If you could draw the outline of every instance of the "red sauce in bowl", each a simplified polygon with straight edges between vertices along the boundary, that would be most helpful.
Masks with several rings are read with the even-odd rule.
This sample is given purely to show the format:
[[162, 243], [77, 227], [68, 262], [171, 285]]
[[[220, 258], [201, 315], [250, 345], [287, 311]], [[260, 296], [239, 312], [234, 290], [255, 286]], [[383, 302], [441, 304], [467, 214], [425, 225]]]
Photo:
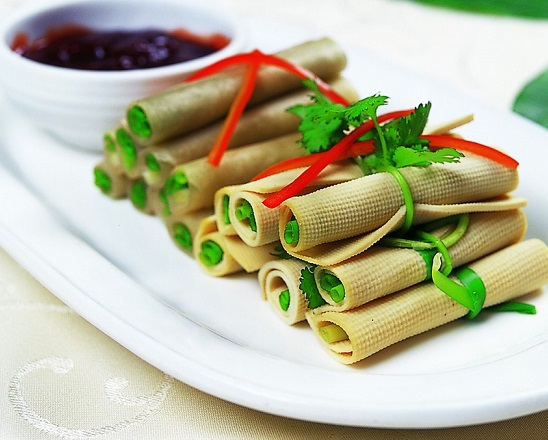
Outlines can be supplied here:
[[111, 30], [106, 31], [92, 30], [77, 26], [68, 25], [61, 28], [50, 30], [44, 37], [29, 43], [27, 35], [21, 34], [16, 36], [11, 46], [12, 50], [31, 60], [53, 66], [84, 70], [113, 71], [143, 69], [170, 65], [199, 58], [220, 50], [229, 43], [229, 38], [219, 34], [200, 36], [181, 29], [170, 32], [158, 29], [146, 29], [137, 31]]

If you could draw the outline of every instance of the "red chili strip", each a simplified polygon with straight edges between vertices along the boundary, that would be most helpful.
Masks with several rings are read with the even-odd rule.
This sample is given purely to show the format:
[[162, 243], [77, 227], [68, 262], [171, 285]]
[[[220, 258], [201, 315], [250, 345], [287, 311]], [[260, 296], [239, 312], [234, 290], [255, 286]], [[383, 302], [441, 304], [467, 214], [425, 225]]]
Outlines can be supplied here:
[[429, 147], [432, 149], [449, 148], [453, 148], [459, 151], [466, 151], [490, 159], [507, 167], [515, 169], [519, 164], [516, 160], [502, 152], [494, 148], [475, 142], [447, 135], [425, 135], [420, 137], [429, 140]]
[[204, 68], [187, 77], [186, 81], [192, 81], [204, 78], [232, 66], [242, 64], [248, 64], [249, 66], [238, 94], [230, 109], [222, 129], [212, 149], [208, 155], [208, 162], [214, 166], [218, 166], [227, 147], [238, 122], [254, 90], [260, 64], [267, 64], [284, 69], [303, 79], [311, 79], [317, 83], [319, 90], [335, 102], [347, 105], [348, 101], [332, 89], [328, 84], [323, 81], [312, 72], [304, 68], [274, 55], [267, 55], [258, 50], [254, 50], [248, 53], [242, 53], [223, 59]]
[[268, 55], [256, 49], [250, 52], [237, 54], [223, 59], [201, 69], [187, 77], [185, 81], [192, 81], [204, 78], [217, 73], [225, 69], [239, 64], [254, 63], [261, 63], [281, 68], [293, 74], [302, 79], [310, 79], [316, 82], [321, 92], [334, 102], [348, 105], [349, 101], [335, 91], [319, 77], [309, 70], [301, 66], [299, 66], [275, 55]]
[[[315, 161], [320, 159], [327, 152], [321, 152], [286, 160], [273, 165], [264, 170], [253, 178], [251, 181], [255, 181], [275, 174], [294, 169], [308, 167], [312, 165]], [[335, 161], [340, 161], [354, 157], [367, 155], [373, 153], [375, 148], [373, 140], [353, 143], [349, 150], [338, 157]]]
[[[316, 160], [313, 164], [299, 175], [295, 180], [279, 191], [266, 198], [262, 203], [269, 208], [275, 208], [289, 198], [295, 196], [316, 178], [320, 172], [330, 164], [334, 162], [346, 151], [361, 137], [367, 132], [375, 127], [373, 121], [368, 120], [347, 135], [330, 149], [324, 152], [322, 156]], [[397, 111], [388, 113], [377, 118], [379, 123], [392, 119], [408, 115], [414, 111], [412, 108], [407, 110]]]
[[326, 83], [314, 73], [303, 67], [292, 63], [278, 56], [261, 53], [262, 59], [265, 64], [279, 67], [284, 69], [303, 79], [311, 79], [316, 83], [320, 91], [332, 101], [339, 104], [348, 105], [349, 101], [336, 92]]
[[188, 76], [185, 80], [187, 82], [198, 80], [215, 74], [227, 68], [237, 65], [253, 63], [257, 63], [260, 52], [255, 50], [250, 52], [237, 54], [220, 60], [201, 69]]
[[258, 62], [251, 62], [248, 67], [239, 92], [231, 106], [228, 114], [224, 122], [220, 132], [213, 146], [208, 155], [208, 162], [214, 166], [218, 166], [230, 142], [230, 140], [235, 130], [239, 120], [254, 90], [260, 66]]

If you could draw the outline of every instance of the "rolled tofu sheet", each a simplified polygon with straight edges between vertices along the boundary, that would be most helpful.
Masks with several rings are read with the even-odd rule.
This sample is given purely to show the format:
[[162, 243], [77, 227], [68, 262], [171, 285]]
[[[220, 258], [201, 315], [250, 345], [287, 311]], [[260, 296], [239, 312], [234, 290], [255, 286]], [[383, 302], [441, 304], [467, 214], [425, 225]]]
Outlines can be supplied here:
[[104, 159], [94, 167], [94, 182], [96, 187], [105, 195], [114, 199], [122, 199], [127, 198], [131, 187], [134, 183], [134, 179], [129, 178], [120, 167], [115, 165], [107, 159]]
[[194, 240], [193, 249], [194, 257], [203, 271], [208, 274], [214, 276], [223, 276], [243, 271], [243, 269], [227, 250], [225, 246], [225, 237], [218, 232], [214, 216], [210, 215], [202, 220], [199, 227]]
[[140, 212], [147, 215], [156, 215], [161, 208], [161, 203], [158, 189], [150, 188], [142, 177], [135, 180], [129, 188], [128, 196], [134, 208]]
[[172, 215], [166, 216], [158, 215], [163, 222], [172, 241], [179, 249], [192, 256], [194, 256], [194, 244], [201, 224], [204, 219], [212, 215], [212, 209], [206, 209], [194, 211], [177, 216]]
[[[284, 95], [247, 109], [240, 117], [228, 144], [226, 148], [235, 148], [271, 139], [296, 132], [300, 121], [299, 117], [285, 110], [293, 106], [310, 102], [310, 91], [303, 90]], [[224, 125], [224, 121], [220, 121], [187, 134], [175, 137], [139, 150], [137, 163], [142, 164], [142, 172], [149, 185], [158, 187], [164, 184], [165, 179], [173, 167], [207, 155], [216, 141]], [[350, 83], [341, 77], [329, 83], [332, 88], [351, 102], [358, 99], [357, 93]]]
[[[362, 253], [337, 265], [316, 267], [314, 273], [319, 292], [327, 304], [318, 309], [323, 311], [330, 310], [342, 311], [354, 308], [381, 297], [398, 291], [423, 281], [431, 276], [433, 254], [437, 252], [436, 248], [426, 251], [418, 251], [411, 249], [376, 245]], [[464, 234], [452, 245], [447, 248], [454, 268], [485, 256], [491, 253], [518, 242], [523, 238], [527, 228], [526, 216], [520, 209], [501, 212], [474, 213], [469, 216], [469, 223]], [[430, 232], [441, 238], [450, 230], [455, 228], [454, 224]]]
[[284, 160], [304, 155], [306, 151], [298, 146], [299, 135], [295, 133], [266, 141], [226, 151], [219, 166], [212, 166], [205, 157], [182, 164], [175, 167], [168, 178], [164, 187], [169, 209], [172, 213], [177, 214], [205, 208], [213, 207], [215, 192], [222, 187], [247, 182], [264, 169], [274, 164]]
[[[431, 282], [425, 282], [373, 301], [357, 308], [342, 312], [329, 311], [324, 313], [306, 312], [306, 318], [321, 344], [335, 359], [344, 364], [353, 364], [395, 343], [435, 328], [467, 315], [468, 309], [462, 306], [441, 291]], [[502, 249], [467, 266], [477, 274], [485, 287], [486, 299], [483, 307], [489, 307], [521, 296], [541, 288], [548, 280], [548, 246], [538, 239], [529, 239]]]
[[292, 259], [275, 259], [264, 264], [260, 269], [258, 273], [258, 277], [262, 298], [267, 301], [279, 318], [288, 325], [292, 325], [306, 320], [305, 313], [308, 308], [307, 298], [300, 288], [300, 279], [302, 270], [310, 265], [300, 260]]
[[[281, 205], [280, 213], [279, 232], [282, 244], [289, 254], [318, 265], [331, 265], [336, 264], [362, 252], [384, 236], [400, 227], [405, 219], [406, 212], [402, 190], [394, 177], [389, 173], [381, 172], [318, 190], [309, 194], [290, 198]], [[517, 171], [489, 160], [469, 154], [458, 163], [434, 164], [426, 168], [410, 167], [401, 168], [400, 172], [408, 183], [414, 202], [414, 225], [455, 214], [466, 212], [508, 210], [520, 208], [527, 203], [522, 199], [505, 197], [516, 188], [519, 180]], [[286, 230], [290, 222], [298, 228], [297, 239], [293, 233], [291, 244], [286, 237]]]
[[[258, 246], [279, 241], [278, 227], [279, 219], [279, 208], [268, 208], [262, 203], [268, 195], [279, 190], [291, 182], [301, 173], [304, 169], [293, 169], [241, 185], [238, 189], [233, 189], [229, 197], [228, 211], [229, 219], [235, 231], [241, 238], [245, 242], [251, 246]], [[346, 160], [331, 165], [321, 172], [315, 180], [306, 188], [305, 192], [310, 192], [322, 188], [361, 177], [363, 173], [358, 165], [352, 160]], [[216, 212], [219, 220], [223, 217], [223, 212]]]
[[275, 249], [279, 244], [273, 244], [252, 248], [242, 242], [238, 236], [225, 236], [218, 231], [216, 220], [214, 215], [210, 215], [201, 221], [198, 231], [194, 240], [193, 249], [194, 255], [200, 266], [207, 274], [219, 277], [245, 271], [249, 273], [256, 272], [267, 262], [277, 258]]
[[[186, 82], [131, 103], [128, 107], [127, 117], [129, 126], [142, 144], [147, 145], [181, 135], [206, 126], [217, 120], [222, 119], [228, 112], [243, 82], [243, 69], [237, 68], [230, 72], [224, 72], [196, 81]], [[281, 51], [275, 55], [311, 71], [325, 81], [337, 78], [346, 66], [346, 56], [341, 47], [328, 37], [309, 41]], [[249, 104], [256, 104], [302, 87], [302, 79], [278, 67], [262, 66]]]

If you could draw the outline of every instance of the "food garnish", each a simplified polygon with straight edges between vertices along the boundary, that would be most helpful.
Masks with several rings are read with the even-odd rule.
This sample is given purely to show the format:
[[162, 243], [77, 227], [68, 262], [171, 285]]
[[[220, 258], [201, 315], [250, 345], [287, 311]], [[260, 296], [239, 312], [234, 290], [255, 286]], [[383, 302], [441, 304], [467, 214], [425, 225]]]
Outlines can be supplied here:
[[[357, 157], [366, 175], [376, 171], [388, 171], [405, 187], [397, 169], [407, 166], [427, 166], [433, 163], [447, 163], [456, 162], [464, 155], [456, 149], [473, 152], [513, 168], [518, 166], [517, 161], [497, 150], [481, 144], [445, 135], [422, 136], [432, 104], [420, 105], [413, 110], [404, 110], [381, 116], [377, 115], [378, 108], [388, 103], [388, 97], [380, 95], [373, 95], [346, 106], [333, 102], [315, 85], [309, 81], [304, 81], [314, 92], [313, 103], [306, 106], [297, 106], [289, 110], [303, 119], [298, 129], [302, 132], [301, 144], [310, 153], [330, 151], [331, 154], [318, 157], [301, 176], [285, 188], [264, 201], [265, 206], [278, 207], [284, 200], [295, 195], [314, 179], [320, 171], [350, 149], [354, 143], [373, 140], [375, 149], [371, 154]], [[394, 119], [383, 125], [379, 125], [389, 119]], [[428, 148], [431, 141], [434, 151]]]

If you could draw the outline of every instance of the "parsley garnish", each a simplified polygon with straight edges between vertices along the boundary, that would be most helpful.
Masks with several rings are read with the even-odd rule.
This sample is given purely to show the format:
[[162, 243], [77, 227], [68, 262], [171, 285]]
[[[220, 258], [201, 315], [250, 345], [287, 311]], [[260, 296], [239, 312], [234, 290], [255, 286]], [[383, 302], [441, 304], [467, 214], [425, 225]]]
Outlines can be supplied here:
[[347, 109], [343, 104], [334, 103], [321, 93], [316, 83], [310, 80], [304, 80], [303, 83], [315, 93], [311, 97], [313, 102], [310, 104], [293, 106], [287, 110], [300, 118], [301, 122], [298, 129], [302, 134], [301, 145], [306, 149], [308, 153], [315, 153], [327, 150], [345, 136], [346, 131], [350, 128], [344, 115]]
[[307, 299], [309, 308], [313, 309], [326, 304], [326, 302], [321, 295], [319, 291], [315, 280], [314, 273], [315, 266], [313, 264], [312, 266], [304, 267], [301, 272], [300, 283], [299, 288], [305, 295]]
[[301, 144], [310, 154], [325, 151], [342, 139], [350, 131], [370, 119], [376, 126], [359, 140], [373, 140], [376, 147], [375, 153], [356, 159], [366, 174], [382, 170], [389, 166], [399, 168], [409, 166], [426, 167], [433, 163], [447, 163], [458, 162], [463, 154], [452, 148], [443, 148], [432, 152], [428, 147], [429, 141], [421, 137], [427, 122], [431, 106], [431, 102], [417, 106], [411, 114], [397, 118], [380, 126], [377, 117], [378, 108], [388, 103], [388, 97], [376, 94], [345, 106], [331, 101], [321, 93], [314, 82], [307, 80], [304, 84], [314, 92], [311, 104], [293, 106], [287, 110], [301, 118], [299, 129], [302, 133]]

